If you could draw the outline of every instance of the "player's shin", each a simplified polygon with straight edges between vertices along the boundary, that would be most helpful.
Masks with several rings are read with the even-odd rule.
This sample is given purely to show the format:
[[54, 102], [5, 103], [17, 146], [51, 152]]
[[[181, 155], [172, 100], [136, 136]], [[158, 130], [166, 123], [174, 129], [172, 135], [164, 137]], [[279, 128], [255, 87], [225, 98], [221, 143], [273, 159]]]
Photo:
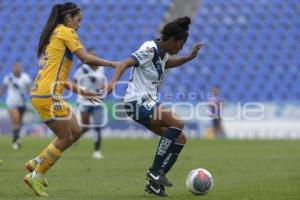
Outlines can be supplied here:
[[101, 145], [101, 129], [102, 128], [99, 127], [95, 128], [96, 134], [96, 136], [94, 146], [94, 151], [100, 151]]
[[34, 172], [33, 173], [33, 179], [35, 176], [44, 175], [47, 171], [47, 170], [51, 168], [57, 161], [62, 155], [62, 152], [58, 149], [51, 143], [39, 156], [39, 158], [42, 160], [38, 164]]
[[20, 128], [17, 128], [13, 129], [13, 138], [12, 142], [15, 143], [17, 142], [19, 138]]
[[172, 143], [171, 149], [169, 154], [168, 154], [163, 162], [163, 164], [162, 166], [164, 174], [167, 174], [173, 166], [177, 160], [179, 155], [184, 147], [184, 144]]
[[176, 138], [179, 136], [182, 131], [181, 129], [171, 127], [169, 128], [168, 128], [166, 132], [161, 138], [159, 142], [155, 156], [151, 170], [153, 170], [157, 171], [162, 170], [162, 166], [164, 161], [166, 158], [171, 152], [172, 147]]

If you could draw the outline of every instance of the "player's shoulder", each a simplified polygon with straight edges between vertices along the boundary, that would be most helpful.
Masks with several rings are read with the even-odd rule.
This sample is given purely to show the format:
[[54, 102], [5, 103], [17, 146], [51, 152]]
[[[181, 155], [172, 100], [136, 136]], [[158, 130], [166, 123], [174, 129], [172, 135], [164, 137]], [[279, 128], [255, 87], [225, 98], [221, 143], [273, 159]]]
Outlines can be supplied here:
[[88, 65], [85, 64], [81, 64], [79, 68], [78, 68], [76, 72], [79, 74], [88, 74], [90, 70]]
[[7, 74], [3, 77], [7, 79], [8, 78], [12, 77], [13, 73], [11, 73], [11, 72]]
[[60, 24], [54, 29], [53, 34], [54, 38], [55, 36], [58, 37], [66, 36], [75, 35], [75, 36], [77, 35], [75, 30], [72, 28], [67, 27], [62, 24]]
[[152, 49], [154, 47], [155, 49], [156, 45], [155, 42], [152, 40], [148, 41], [146, 41], [141, 45], [141, 49], [148, 49], [148, 48]]
[[31, 79], [29, 74], [28, 74], [24, 72], [22, 72], [21, 76], [25, 79]]
[[97, 67], [95, 71], [96, 71], [97, 74], [103, 74], [104, 72], [104, 67], [102, 66], [98, 66], [100, 67]]
[[140, 47], [138, 51], [141, 52], [143, 52], [143, 54], [147, 54], [149, 56], [153, 56], [155, 52], [156, 48], [156, 45], [154, 41], [147, 41], [143, 43]]

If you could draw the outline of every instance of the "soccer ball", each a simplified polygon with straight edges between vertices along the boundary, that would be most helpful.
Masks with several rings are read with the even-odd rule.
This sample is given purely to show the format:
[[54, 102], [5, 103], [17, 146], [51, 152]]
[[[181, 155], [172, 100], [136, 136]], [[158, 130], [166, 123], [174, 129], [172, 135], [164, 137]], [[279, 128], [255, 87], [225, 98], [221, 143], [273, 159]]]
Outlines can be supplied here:
[[213, 186], [213, 179], [211, 174], [210, 173], [210, 172], [203, 168], [199, 168], [191, 171], [188, 175], [186, 181], [186, 186], [189, 191], [196, 195], [203, 195], [209, 192]]

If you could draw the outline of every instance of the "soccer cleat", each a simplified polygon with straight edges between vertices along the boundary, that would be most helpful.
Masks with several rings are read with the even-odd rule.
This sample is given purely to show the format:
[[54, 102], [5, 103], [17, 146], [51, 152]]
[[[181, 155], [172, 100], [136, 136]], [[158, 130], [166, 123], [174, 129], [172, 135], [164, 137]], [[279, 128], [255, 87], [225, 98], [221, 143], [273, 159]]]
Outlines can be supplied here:
[[101, 153], [100, 151], [95, 151], [92, 156], [93, 158], [99, 160], [99, 159], [103, 159], [104, 157]]
[[161, 173], [160, 173], [157, 171], [149, 169], [147, 172], [146, 176], [151, 180], [156, 183], [160, 185], [167, 186], [165, 187], [170, 187], [174, 185]]
[[161, 197], [165, 197], [169, 196], [165, 193], [165, 189], [164, 186], [160, 185], [156, 183], [151, 180], [147, 180], [147, 182], [145, 186], [145, 191], [149, 193], [149, 194], [153, 194]]
[[37, 196], [46, 197], [48, 197], [48, 193], [47, 195], [45, 188], [43, 184], [43, 180], [42, 178], [38, 178], [34, 179], [32, 178], [32, 174], [30, 173], [28, 174], [24, 177], [24, 181], [33, 191]]
[[[29, 161], [25, 163], [25, 167], [29, 172], [33, 172], [36, 168], [38, 163], [33, 159], [29, 160]], [[45, 186], [43, 187], [48, 187], [48, 182], [46, 178], [42, 178], [42, 184]]]
[[15, 142], [13, 143], [12, 144], [12, 149], [14, 150], [18, 150], [22, 147], [21, 146], [19, 143]]

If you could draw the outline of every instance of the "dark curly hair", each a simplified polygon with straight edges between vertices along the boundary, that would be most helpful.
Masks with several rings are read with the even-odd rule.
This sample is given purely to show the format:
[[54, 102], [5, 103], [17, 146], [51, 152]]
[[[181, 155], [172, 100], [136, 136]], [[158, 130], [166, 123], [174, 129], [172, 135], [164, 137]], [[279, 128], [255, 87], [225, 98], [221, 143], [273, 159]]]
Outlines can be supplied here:
[[189, 26], [191, 23], [191, 18], [187, 16], [183, 17], [181, 17], [171, 22], [170, 22], [164, 26], [162, 32], [161, 31], [162, 36], [161, 37], [163, 41], [167, 40], [172, 37], [174, 37], [176, 41], [177, 40], [186, 40], [188, 37]]

